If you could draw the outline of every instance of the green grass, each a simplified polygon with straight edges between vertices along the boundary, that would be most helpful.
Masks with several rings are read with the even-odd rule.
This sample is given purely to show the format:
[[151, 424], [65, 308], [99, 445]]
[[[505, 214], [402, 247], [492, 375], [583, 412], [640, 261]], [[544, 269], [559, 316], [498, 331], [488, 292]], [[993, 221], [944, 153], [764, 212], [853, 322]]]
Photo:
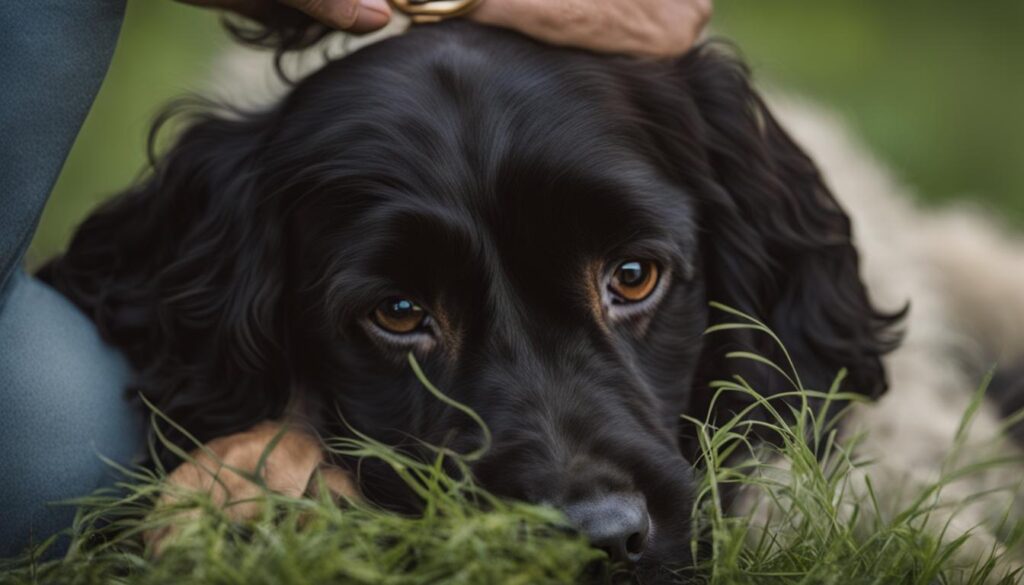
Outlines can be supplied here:
[[160, 108], [175, 97], [204, 88], [211, 75], [211, 62], [227, 44], [226, 34], [220, 29], [215, 13], [167, 0], [127, 2], [126, 18], [108, 74], [60, 175], [42, 218], [29, 252], [29, 264], [36, 265], [64, 249], [73, 229], [96, 206], [110, 196], [127, 188], [146, 166], [146, 140], [149, 129]]
[[[348, 583], [497, 583], [534, 584], [588, 581], [608, 582], [617, 570], [566, 527], [563, 517], [555, 510], [494, 498], [464, 475], [458, 480], [442, 472], [443, 459], [464, 467], [478, 454], [460, 455], [438, 448], [434, 461], [416, 461], [366, 437], [328, 441], [328, 449], [345, 455], [380, 459], [390, 464], [427, 503], [422, 517], [399, 516], [356, 501], [340, 507], [329, 499], [293, 499], [267, 493], [261, 518], [238, 526], [204, 496], [184, 494], [155, 514], [149, 510], [163, 487], [160, 472], [122, 469], [126, 480], [114, 491], [101, 492], [81, 500], [70, 551], [64, 558], [45, 562], [23, 559], [8, 565], [0, 583], [259, 584]], [[700, 485], [693, 516], [695, 564], [680, 571], [680, 581], [716, 584], [867, 584], [1022, 583], [1021, 559], [1004, 551], [1024, 551], [1024, 518], [1018, 509], [992, 509], [994, 523], [986, 528], [1000, 541], [978, 553], [971, 550], [972, 534], [943, 533], [945, 520], [957, 513], [940, 502], [941, 492], [953, 482], [1015, 463], [961, 452], [984, 393], [983, 386], [965, 416], [943, 475], [931, 484], [902, 483], [902, 498], [876, 490], [871, 479], [876, 470], [856, 453], [857, 437], [842, 437], [835, 419], [824, 415], [830, 404], [844, 410], [860, 398], [830, 389], [806, 390], [789, 363], [776, 366], [793, 381], [792, 402], [762, 397], [740, 377], [716, 382], [717, 393], [740, 392], [751, 396], [772, 415], [760, 423], [742, 414], [719, 427], [693, 418], [702, 446]], [[174, 523], [180, 511], [196, 507], [203, 512], [170, 540], [158, 561], [148, 554], [139, 534]], [[708, 331], [742, 327], [775, 337], [763, 324], [720, 306], [736, 320]], [[731, 510], [722, 505], [723, 489], [730, 484], [741, 488], [746, 504]], [[776, 446], [755, 445], [749, 438], [755, 427], [778, 438]], [[424, 386], [438, 398], [461, 409], [429, 384], [411, 361]], [[759, 356], [736, 352], [733, 359], [763, 361]], [[1020, 484], [1000, 487], [1019, 496]]]
[[966, 4], [957, 0], [872, 0], [813, 2], [801, 0], [716, 0], [716, 31], [736, 41], [760, 78], [785, 89], [808, 95], [839, 111], [879, 158], [892, 166], [926, 203], [941, 203], [966, 199], [991, 210], [1016, 228], [1024, 226], [1024, 118], [1020, 113], [1024, 99], [1024, 3], [1017, 0], [989, 0], [983, 3]]

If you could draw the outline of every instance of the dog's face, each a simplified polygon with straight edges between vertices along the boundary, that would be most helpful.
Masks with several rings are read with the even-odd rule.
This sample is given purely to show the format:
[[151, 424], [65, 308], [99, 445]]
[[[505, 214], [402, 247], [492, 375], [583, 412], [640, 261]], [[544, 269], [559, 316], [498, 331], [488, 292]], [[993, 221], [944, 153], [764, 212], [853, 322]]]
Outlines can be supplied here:
[[[350, 427], [395, 445], [410, 445], [419, 439], [469, 453], [485, 440], [480, 425], [427, 392], [406, 361], [411, 352], [435, 386], [482, 417], [494, 441], [472, 470], [484, 486], [502, 495], [556, 505], [612, 555], [650, 567], [683, 561], [694, 487], [693, 454], [680, 414], [703, 418], [712, 403], [726, 416], [748, 404], [740, 397], [713, 397], [707, 382], [737, 372], [765, 394], [787, 389], [769, 368], [729, 364], [724, 354], [740, 348], [780, 357], [770, 341], [739, 330], [704, 339], [712, 299], [764, 318], [782, 337], [809, 387], [824, 389], [842, 367], [851, 368], [846, 389], [875, 395], [885, 387], [878, 356], [890, 346], [885, 331], [893, 319], [872, 309], [859, 278], [847, 221], [808, 160], [777, 126], [733, 61], [704, 48], [677, 62], [640, 62], [543, 47], [509, 33], [453, 24], [420, 30], [337, 61], [303, 82], [273, 112], [234, 119], [207, 118], [187, 132], [151, 182], [95, 215], [81, 230], [53, 281], [89, 310], [144, 373], [142, 385], [156, 403], [202, 438], [230, 432], [298, 403], [326, 429], [343, 433]], [[385, 502], [402, 500], [390, 477], [370, 471], [363, 479], [368, 495]]]
[[[316, 397], [318, 413], [338, 404], [348, 424], [397, 445], [414, 437], [469, 453], [482, 443], [478, 424], [433, 397], [411, 371], [406, 354], [413, 353], [434, 385], [481, 416], [494, 439], [489, 452], [472, 470], [484, 486], [502, 495], [560, 506], [622, 559], [687, 550], [680, 538], [690, 506], [691, 470], [678, 449], [680, 413], [685, 412], [708, 312], [699, 259], [696, 202], [682, 185], [674, 184], [646, 153], [621, 91], [603, 84], [592, 90], [559, 87], [576, 76], [581, 86], [588, 81], [555, 58], [520, 76], [472, 60], [420, 63], [400, 76], [372, 54], [330, 66], [292, 95], [290, 107], [313, 120], [331, 121], [321, 128], [287, 127], [277, 139], [310, 149], [280, 167], [301, 172], [309, 163], [321, 165], [305, 185], [288, 175], [298, 208], [288, 215], [287, 239], [296, 280], [288, 288], [293, 318], [287, 323], [300, 388]], [[366, 100], [352, 95], [349, 80], [357, 80]]]
[[[295, 209], [286, 215], [286, 239], [294, 280], [287, 285], [291, 358], [297, 365], [295, 383], [317, 405], [311, 410], [331, 413], [336, 403], [349, 425], [392, 444], [408, 444], [412, 437], [470, 452], [482, 444], [480, 425], [432, 396], [411, 371], [407, 357], [411, 351], [435, 386], [479, 415], [494, 438], [490, 450], [471, 470], [485, 487], [502, 495], [559, 506], [621, 560], [671, 557], [688, 550], [683, 538], [692, 499], [692, 471], [678, 449], [680, 414], [685, 412], [708, 315], [697, 234], [697, 201], [658, 167], [622, 91], [604, 83], [585, 89], [596, 76], [574, 73], [574, 62], [528, 53], [516, 58], [527, 70], [511, 73], [456, 47], [407, 66], [385, 47], [329, 66], [294, 92], [284, 110], [318, 125], [307, 125], [286, 115], [272, 153], [299, 146], [268, 179], [288, 192]], [[388, 490], [389, 477], [369, 478], [363, 482], [371, 494]]]

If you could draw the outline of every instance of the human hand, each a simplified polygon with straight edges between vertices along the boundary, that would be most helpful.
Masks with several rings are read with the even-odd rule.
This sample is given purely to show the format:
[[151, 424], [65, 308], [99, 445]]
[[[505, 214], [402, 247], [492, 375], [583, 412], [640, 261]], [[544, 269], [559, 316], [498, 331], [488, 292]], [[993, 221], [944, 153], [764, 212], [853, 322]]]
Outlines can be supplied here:
[[386, 0], [178, 0], [184, 3], [205, 7], [227, 10], [262, 22], [267, 20], [278, 5], [297, 9], [332, 29], [343, 30], [356, 33], [370, 32], [382, 28], [391, 20], [391, 8]]
[[[684, 53], [698, 38], [712, 13], [712, 0], [484, 0], [481, 5], [468, 15], [469, 19], [486, 24], [512, 29], [545, 42], [603, 52], [663, 56], [675, 56]], [[388, 0], [179, 0], [186, 3], [227, 10], [265, 22], [274, 8], [284, 6], [295, 8], [331, 28], [359, 33], [376, 30], [386, 25], [392, 16]]]
[[603, 52], [661, 56], [678, 56], [690, 48], [698, 38], [712, 13], [712, 0], [485, 0], [467, 17], [482, 23], [512, 29], [545, 42]]
[[[164, 480], [168, 487], [156, 505], [157, 513], [192, 493], [208, 494], [216, 505], [223, 508], [228, 518], [237, 522], [257, 518], [262, 511], [261, 498], [267, 490], [296, 498], [315, 493], [322, 484], [335, 497], [358, 498], [358, 492], [348, 473], [338, 468], [326, 465], [323, 449], [315, 437], [299, 430], [285, 429], [278, 423], [264, 422], [244, 432], [215, 439], [191, 454], [191, 459], [178, 467]], [[144, 539], [152, 552], [158, 555], [184, 524], [201, 513], [198, 507], [174, 514], [172, 523], [144, 533]], [[258, 470], [263, 485], [253, 479]]]

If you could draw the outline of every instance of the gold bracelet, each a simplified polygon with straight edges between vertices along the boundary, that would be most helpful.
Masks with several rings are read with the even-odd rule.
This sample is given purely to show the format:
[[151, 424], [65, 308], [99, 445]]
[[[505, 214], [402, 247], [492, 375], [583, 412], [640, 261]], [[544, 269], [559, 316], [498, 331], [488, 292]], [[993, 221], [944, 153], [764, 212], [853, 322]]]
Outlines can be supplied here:
[[432, 23], [464, 15], [476, 8], [484, 0], [390, 0], [391, 4], [398, 10], [409, 15], [414, 23]]

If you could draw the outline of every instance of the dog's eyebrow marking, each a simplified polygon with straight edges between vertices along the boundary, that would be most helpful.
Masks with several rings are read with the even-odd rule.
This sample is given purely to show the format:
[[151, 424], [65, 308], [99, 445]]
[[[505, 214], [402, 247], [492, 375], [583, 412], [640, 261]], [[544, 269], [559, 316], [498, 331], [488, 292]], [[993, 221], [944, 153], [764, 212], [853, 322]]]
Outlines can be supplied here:
[[458, 330], [448, 310], [448, 303], [441, 299], [431, 314], [437, 324], [443, 342], [441, 346], [448, 359], [453, 362], [456, 361], [461, 352], [462, 346], [462, 332]]
[[595, 321], [605, 334], [611, 334], [606, 317], [601, 284], [604, 276], [604, 262], [600, 259], [595, 258], [587, 261], [582, 270], [584, 299]]

